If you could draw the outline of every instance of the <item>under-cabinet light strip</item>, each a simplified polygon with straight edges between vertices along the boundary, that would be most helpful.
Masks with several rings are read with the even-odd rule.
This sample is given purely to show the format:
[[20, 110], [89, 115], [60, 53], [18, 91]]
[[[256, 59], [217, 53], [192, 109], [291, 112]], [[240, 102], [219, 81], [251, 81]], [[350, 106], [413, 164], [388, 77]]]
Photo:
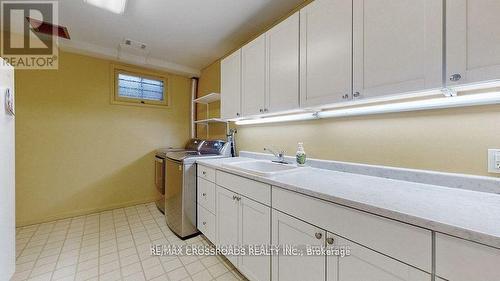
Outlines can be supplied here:
[[271, 123], [308, 120], [324, 118], [345, 117], [380, 114], [427, 110], [451, 108], [496, 104], [500, 104], [500, 92], [489, 92], [491, 93], [471, 94], [461, 96], [445, 97], [414, 101], [386, 104], [358, 107], [343, 109], [328, 110], [309, 113], [302, 113], [279, 116], [236, 121], [236, 125], [245, 125]]
[[424, 100], [378, 105], [346, 109], [342, 109], [327, 111], [318, 112], [318, 118], [344, 117], [379, 114], [428, 110], [461, 107], [485, 105], [492, 104], [496, 104], [500, 103], [500, 92], [491, 92], [493, 93], [475, 94], [461, 96], [437, 98], [426, 100]]
[[281, 122], [300, 121], [318, 119], [316, 111], [311, 113], [302, 113], [279, 116], [267, 117], [253, 119], [236, 121], [236, 125], [248, 125], [255, 124], [276, 123]]

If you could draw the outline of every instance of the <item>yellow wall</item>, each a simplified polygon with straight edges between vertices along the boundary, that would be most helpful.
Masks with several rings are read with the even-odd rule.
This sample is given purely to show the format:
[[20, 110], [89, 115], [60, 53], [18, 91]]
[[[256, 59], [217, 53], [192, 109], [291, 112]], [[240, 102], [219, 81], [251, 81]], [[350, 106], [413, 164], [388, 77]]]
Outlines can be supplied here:
[[172, 100], [171, 108], [157, 108], [110, 104], [110, 83], [114, 83], [110, 75], [110, 61], [60, 51], [59, 71], [16, 71], [16, 92], [17, 104], [16, 127], [16, 213], [18, 226], [123, 206], [152, 201], [156, 198], [154, 183], [154, 150], [163, 146], [183, 146], [189, 137], [190, 79], [170, 74], [169, 78]]
[[[297, 142], [303, 142], [308, 156], [314, 158], [430, 170], [492, 176], [499, 176], [487, 173], [487, 148], [500, 148], [500, 105], [477, 107], [382, 115], [283, 123], [237, 127], [237, 147], [239, 151], [243, 150], [263, 152], [263, 147], [273, 145], [285, 149], [288, 155], [295, 155]], [[207, 68], [201, 74], [210, 78], [221, 74], [218, 68]]]
[[[217, 61], [202, 70], [199, 81], [197, 97], [200, 97], [212, 93], [220, 93], [220, 61]], [[224, 124], [217, 123], [215, 124], [210, 124], [208, 138], [213, 139], [226, 139], [226, 129]], [[220, 102], [214, 102], [209, 105], [208, 118], [220, 118]], [[197, 105], [197, 119], [207, 119], [207, 107], [204, 105]], [[206, 126], [202, 125], [197, 125], [197, 136], [201, 138], [206, 138], [207, 136]]]

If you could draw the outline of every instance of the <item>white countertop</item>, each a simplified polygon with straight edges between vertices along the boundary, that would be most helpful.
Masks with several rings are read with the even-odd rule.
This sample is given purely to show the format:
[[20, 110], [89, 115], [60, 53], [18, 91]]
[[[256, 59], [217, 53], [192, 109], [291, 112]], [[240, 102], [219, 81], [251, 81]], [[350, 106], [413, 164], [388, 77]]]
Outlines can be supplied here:
[[256, 161], [251, 158], [236, 157], [210, 160], [198, 160], [197, 163], [269, 184], [275, 186], [375, 214], [428, 229], [495, 247], [500, 249], [500, 195], [490, 193], [438, 186], [357, 174], [307, 167], [300, 168], [295, 171], [271, 177], [263, 177], [230, 168], [222, 163], [249, 161]]

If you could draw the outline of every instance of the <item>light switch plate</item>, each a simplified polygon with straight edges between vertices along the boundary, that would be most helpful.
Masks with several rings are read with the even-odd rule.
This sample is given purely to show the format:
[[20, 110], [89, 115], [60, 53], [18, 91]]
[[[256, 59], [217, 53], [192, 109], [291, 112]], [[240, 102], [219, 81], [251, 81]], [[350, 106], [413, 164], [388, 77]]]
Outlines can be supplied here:
[[488, 149], [488, 172], [491, 173], [500, 173], [500, 149]]

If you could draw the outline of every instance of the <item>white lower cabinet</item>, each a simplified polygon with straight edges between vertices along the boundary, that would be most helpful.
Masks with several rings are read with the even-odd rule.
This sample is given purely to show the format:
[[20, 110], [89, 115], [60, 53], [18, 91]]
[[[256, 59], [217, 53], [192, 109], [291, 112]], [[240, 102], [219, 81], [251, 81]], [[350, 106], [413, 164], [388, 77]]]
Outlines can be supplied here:
[[[216, 219], [217, 245], [227, 247], [232, 246], [263, 245], [270, 245], [271, 240], [271, 226], [270, 207], [264, 205], [219, 186], [216, 187]], [[259, 255], [247, 255], [227, 256], [228, 260], [242, 273], [250, 280], [269, 281], [271, 276], [271, 256]]]
[[337, 236], [322, 229], [280, 212], [273, 210], [272, 225], [273, 223], [272, 238], [273, 245], [288, 245], [300, 248], [305, 245], [309, 246], [328, 247], [332, 250], [338, 250], [338, 255], [289, 256], [283, 255], [273, 256], [273, 281], [299, 281], [303, 280], [318, 281], [322, 280], [333, 281], [430, 281], [432, 275], [372, 250]]
[[[217, 186], [216, 191], [216, 233], [217, 241], [216, 243], [218, 246], [229, 247], [238, 245], [238, 217], [239, 207], [238, 202], [236, 199], [236, 194], [228, 190]], [[227, 256], [230, 262], [237, 266], [237, 256]]]
[[[275, 246], [279, 245], [284, 247], [291, 246], [299, 248], [307, 246], [324, 246], [324, 241], [325, 231], [321, 229], [297, 219], [280, 212], [272, 210], [272, 244]], [[326, 271], [325, 256], [303, 256], [281, 255], [273, 255], [272, 260], [272, 281], [324, 281], [326, 277]]]
[[451, 281], [487, 281], [500, 280], [500, 250], [498, 249], [446, 235], [437, 233], [436, 238], [436, 274], [441, 277]]
[[215, 227], [216, 227], [215, 215], [202, 206], [202, 205], [198, 204], [197, 207], [197, 214], [198, 218], [197, 223], [197, 227], [206, 237], [208, 239], [211, 241], [215, 241], [216, 239], [216, 234], [215, 236], [216, 231]]
[[[217, 170], [213, 171], [215, 183], [203, 180], [203, 173], [198, 175], [198, 228], [210, 241], [219, 246], [257, 246], [264, 245], [281, 246], [289, 254], [259, 255], [250, 254], [227, 256], [231, 263], [251, 281], [428, 281], [432, 280], [432, 236], [429, 230], [424, 229], [349, 208], [311, 197]], [[435, 236], [435, 280], [466, 281], [487, 281], [500, 280], [500, 250], [446, 235], [438, 233]], [[308, 247], [333, 247], [338, 253], [346, 255], [328, 255], [324, 253], [309, 255], [305, 252]], [[293, 255], [293, 250], [303, 251], [304, 255]]]
[[[256, 246], [265, 245], [270, 245], [271, 237], [271, 208], [259, 203], [245, 197], [241, 197], [239, 209], [239, 242], [241, 246], [252, 245]], [[271, 280], [271, 257], [266, 255], [256, 255], [248, 254], [246, 255], [239, 256], [238, 265], [237, 265], [240, 272], [244, 274], [248, 279], [252, 280], [267, 281]]]
[[333, 264], [337, 263], [336, 267], [339, 272], [331, 271], [328, 272], [328, 281], [358, 281], [362, 280], [385, 281], [431, 281], [431, 275], [408, 265], [393, 259], [374, 251], [357, 244], [341, 238], [337, 236], [333, 236], [336, 247], [344, 248], [345, 247], [349, 249], [350, 255], [342, 257], [329, 256], [329, 267], [335, 268]]

